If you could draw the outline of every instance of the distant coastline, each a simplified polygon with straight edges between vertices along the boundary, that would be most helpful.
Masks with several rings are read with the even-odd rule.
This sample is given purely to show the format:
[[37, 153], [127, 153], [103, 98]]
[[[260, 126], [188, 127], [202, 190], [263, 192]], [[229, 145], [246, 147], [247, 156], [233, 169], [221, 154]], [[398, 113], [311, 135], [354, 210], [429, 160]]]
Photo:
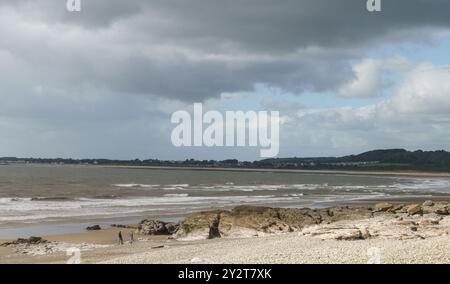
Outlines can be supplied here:
[[372, 174], [385, 175], [406, 175], [450, 176], [450, 152], [441, 150], [435, 151], [408, 151], [404, 149], [386, 149], [369, 151], [356, 155], [337, 157], [323, 157], [301, 158], [296, 157], [278, 158], [250, 161], [240, 161], [236, 159], [214, 160], [202, 160], [190, 159], [180, 160], [138, 159], [128, 160], [104, 159], [38, 158], [0, 157], [0, 165], [17, 164], [44, 164], [67, 165], [90, 165], [124, 167], [155, 168], [161, 167], [165, 168], [215, 170], [238, 170], [265, 171], [282, 170], [287, 172], [324, 173]]

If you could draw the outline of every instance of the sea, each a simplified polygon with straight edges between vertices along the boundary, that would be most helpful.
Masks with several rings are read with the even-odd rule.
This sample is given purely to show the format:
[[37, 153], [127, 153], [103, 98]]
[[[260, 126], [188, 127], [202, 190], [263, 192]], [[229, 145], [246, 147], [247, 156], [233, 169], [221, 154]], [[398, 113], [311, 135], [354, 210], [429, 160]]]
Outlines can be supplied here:
[[[60, 228], [58, 232], [79, 230], [83, 225], [90, 224], [131, 223], [146, 217], [174, 220], [193, 212], [215, 209], [227, 209], [240, 205], [256, 205], [278, 207], [300, 207], [319, 208], [342, 204], [355, 204], [366, 202], [384, 200], [420, 198], [427, 199], [450, 196], [450, 178], [432, 178], [420, 177], [332, 174], [267, 171], [237, 171], [131, 168], [88, 166], [32, 165], [0, 165], [0, 240], [26, 234], [40, 233], [47, 228]], [[22, 229], [29, 228], [29, 232]]]

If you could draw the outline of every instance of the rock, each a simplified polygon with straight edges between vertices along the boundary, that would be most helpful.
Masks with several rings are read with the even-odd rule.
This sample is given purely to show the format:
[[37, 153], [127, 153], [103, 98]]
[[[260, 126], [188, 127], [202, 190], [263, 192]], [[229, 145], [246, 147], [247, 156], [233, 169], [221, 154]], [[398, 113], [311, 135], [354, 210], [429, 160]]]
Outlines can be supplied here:
[[404, 209], [405, 205], [403, 204], [398, 204], [400, 205], [396, 205], [392, 207], [392, 208], [388, 210], [388, 212], [393, 213], [402, 213]]
[[179, 227], [179, 224], [177, 223], [166, 223], [166, 227], [167, 231], [170, 235], [175, 234]]
[[419, 225], [421, 226], [438, 225], [440, 221], [440, 219], [433, 219], [429, 218], [431, 219], [421, 219], [423, 220], [419, 221]]
[[388, 210], [393, 208], [394, 206], [394, 205], [389, 203], [383, 202], [384, 203], [379, 203], [375, 205], [375, 210], [373, 211], [378, 212], [383, 212], [388, 211]]
[[208, 239], [220, 238], [221, 236], [219, 229], [220, 218], [220, 214], [218, 214], [217, 218], [213, 220], [209, 228], [209, 232]]
[[413, 204], [408, 206], [406, 212], [407, 210], [408, 215], [413, 215], [422, 213], [422, 207], [418, 204]]
[[33, 236], [27, 239], [25, 239], [25, 242], [29, 244], [35, 244], [46, 243], [49, 241], [44, 240], [40, 237], [35, 237]]
[[357, 230], [344, 234], [339, 235], [334, 239], [339, 240], [357, 240], [362, 239], [361, 235], [361, 231]]
[[416, 222], [409, 220], [405, 220], [401, 219], [403, 220], [398, 220], [392, 223], [399, 226], [416, 226], [417, 224]]
[[324, 240], [336, 240], [345, 241], [362, 240], [370, 237], [370, 235], [367, 229], [350, 228], [346, 228], [345, 227], [341, 228], [333, 228], [321, 230], [317, 232], [310, 233], [305, 235], [316, 236]]
[[138, 226], [137, 233], [144, 235], [170, 235], [174, 233], [177, 229], [178, 228], [176, 224], [170, 223], [166, 223], [158, 220], [146, 219], [145, 219], [140, 222]]
[[449, 212], [447, 208], [443, 207], [442, 208], [438, 208], [433, 212], [439, 215], [449, 215]]
[[368, 239], [372, 236], [371, 235], [368, 229], [367, 228], [363, 228], [359, 231], [361, 231], [361, 238], [364, 239]]
[[18, 238], [17, 240], [11, 242], [7, 242], [0, 245], [1, 246], [5, 247], [19, 245], [24, 245], [22, 244], [28, 245], [32, 245], [45, 244], [50, 242], [39, 237], [33, 237], [33, 236], [27, 239], [22, 238]]
[[229, 211], [215, 211], [195, 213], [187, 217], [180, 223], [180, 227], [175, 236], [178, 239], [190, 240], [205, 239], [219, 237], [245, 237], [258, 236], [266, 234], [277, 234], [298, 231], [307, 226], [331, 223], [341, 220], [349, 220], [367, 218], [371, 216], [371, 210], [367, 208], [336, 207], [324, 209], [292, 208], [276, 208], [252, 206], [239, 206]]
[[85, 229], [89, 231], [97, 230], [101, 230], [101, 227], [98, 225], [92, 225], [94, 226], [89, 226]]
[[132, 229], [138, 229], [138, 226], [136, 225], [131, 225], [115, 224], [111, 224], [110, 226], [114, 228]]
[[422, 206], [429, 207], [434, 205], [434, 202], [430, 200], [425, 201], [422, 205]]
[[[203, 239], [208, 239], [210, 234], [210, 228], [213, 223], [223, 211], [211, 211], [207, 212], [201, 212], [192, 214], [188, 216], [179, 224], [179, 228], [175, 234], [175, 238], [180, 239], [192, 240]], [[220, 220], [219, 225], [219, 231], [221, 225], [222, 225]]]
[[426, 214], [430, 214], [432, 213], [440, 215], [449, 215], [450, 209], [449, 211], [450, 208], [446, 202], [433, 202], [431, 203], [427, 203], [427, 206], [423, 206], [422, 209], [423, 213]]

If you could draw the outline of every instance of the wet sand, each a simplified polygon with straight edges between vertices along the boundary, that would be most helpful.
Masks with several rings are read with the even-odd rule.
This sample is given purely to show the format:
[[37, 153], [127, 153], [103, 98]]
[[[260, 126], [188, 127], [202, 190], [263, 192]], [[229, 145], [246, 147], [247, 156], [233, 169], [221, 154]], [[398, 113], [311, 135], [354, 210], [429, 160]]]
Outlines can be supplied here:
[[[129, 244], [129, 234], [134, 231], [133, 229], [119, 228], [109, 228], [96, 231], [86, 231], [79, 233], [42, 236], [41, 237], [46, 240], [59, 243], [70, 244], [75, 248], [83, 244], [89, 244], [102, 246], [102, 248], [90, 250], [82, 253], [82, 254], [94, 259], [97, 254], [110, 254], [111, 256], [120, 255], [125, 255], [131, 252], [130, 249], [136, 247], [140, 247], [144, 244], [154, 243], [159, 244], [167, 240], [168, 236], [140, 236], [135, 235], [136, 242], [133, 244]], [[66, 263], [68, 257], [65, 251], [55, 253], [48, 255], [37, 255], [39, 256], [14, 253], [13, 249], [9, 247], [0, 247], [0, 263]], [[117, 237], [120, 230], [122, 232], [125, 243], [124, 245], [118, 245], [118, 239]], [[0, 240], [0, 243], [8, 242], [13, 240]], [[119, 252], [125, 250], [125, 252]]]

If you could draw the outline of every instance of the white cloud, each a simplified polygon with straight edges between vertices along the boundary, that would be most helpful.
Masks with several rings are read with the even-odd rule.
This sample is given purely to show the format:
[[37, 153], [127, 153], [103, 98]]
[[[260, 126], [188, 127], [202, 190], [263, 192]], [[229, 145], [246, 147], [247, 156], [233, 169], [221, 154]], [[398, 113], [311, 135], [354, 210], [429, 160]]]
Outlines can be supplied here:
[[372, 97], [380, 95], [382, 88], [382, 68], [383, 66], [381, 62], [376, 60], [368, 59], [353, 67], [353, 70], [355, 74], [355, 78], [346, 84], [339, 88], [338, 93], [340, 96], [349, 97]]
[[384, 72], [391, 71], [397, 72], [402, 71], [409, 67], [410, 64], [404, 58], [394, 57], [396, 58], [378, 59], [366, 59], [359, 63], [353, 66], [354, 78], [340, 87], [337, 92], [339, 96], [346, 97], [373, 97], [381, 95], [386, 83], [384, 79]]
[[450, 66], [437, 66], [428, 63], [417, 66], [406, 74], [404, 81], [398, 88], [386, 107], [390, 108], [396, 112], [411, 114], [416, 116], [425, 115], [429, 115], [438, 116], [442, 115], [450, 117]]
[[362, 107], [341, 107], [337, 108], [301, 110], [290, 115], [297, 118], [290, 120], [282, 131], [282, 145], [288, 141], [296, 141], [295, 145], [289, 145], [282, 150], [282, 155], [289, 156], [293, 153], [300, 155], [315, 155], [346, 154], [364, 151], [376, 148], [390, 148], [405, 147], [411, 149], [447, 149], [450, 142], [450, 66], [438, 66], [426, 63], [417, 65], [408, 64], [409, 70], [405, 70], [406, 64], [396, 70], [401, 70], [402, 79], [393, 88], [392, 95], [378, 103]]

